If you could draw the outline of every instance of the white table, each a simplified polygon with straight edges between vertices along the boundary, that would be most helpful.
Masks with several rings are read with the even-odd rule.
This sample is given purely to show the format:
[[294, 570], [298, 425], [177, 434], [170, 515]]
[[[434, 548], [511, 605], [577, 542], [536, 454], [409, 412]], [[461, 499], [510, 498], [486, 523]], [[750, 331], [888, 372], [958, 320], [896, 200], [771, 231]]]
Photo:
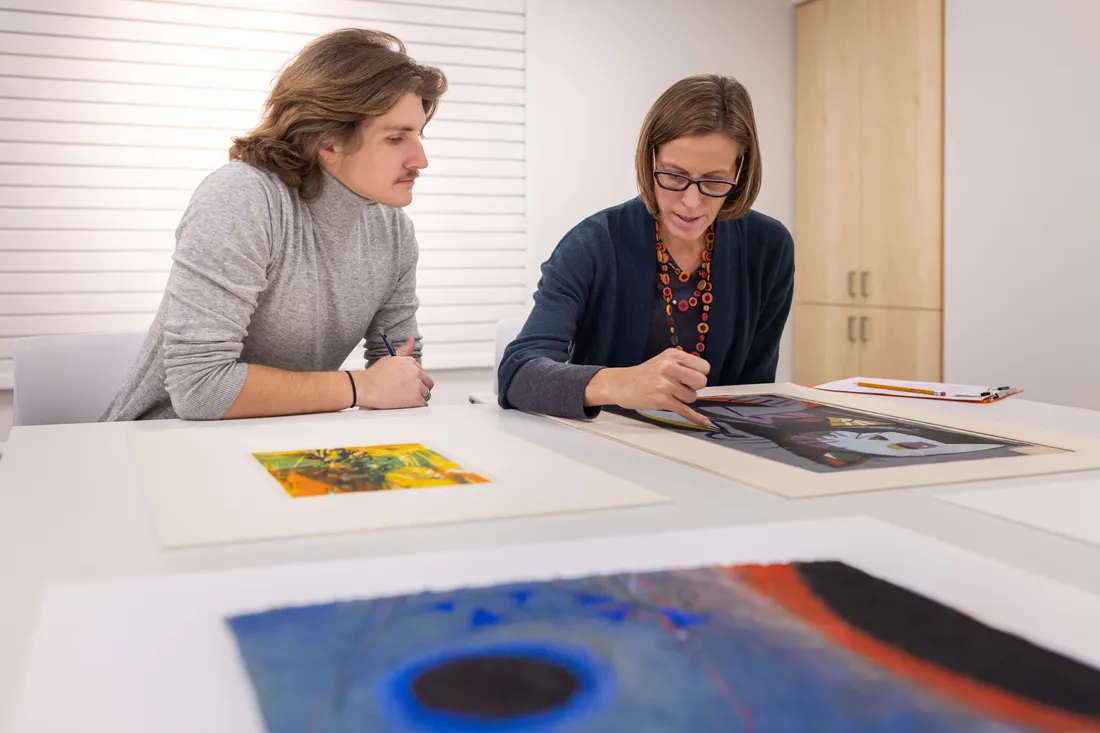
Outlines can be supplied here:
[[[933, 494], [959, 487], [939, 486], [804, 500], [785, 500], [554, 422], [483, 403], [462, 409], [494, 412], [500, 429], [663, 493], [676, 503], [661, 506], [556, 516], [170, 551], [159, 550], [125, 441], [129, 430], [178, 428], [176, 421], [138, 425], [122, 423], [14, 428], [0, 464], [0, 554], [4, 559], [3, 599], [0, 603], [0, 721], [8, 719], [43, 587], [54, 582], [171, 573], [329, 559], [481, 547], [854, 514], [871, 515], [1100, 595], [1100, 548], [1003, 521], [934, 499]], [[995, 405], [943, 404], [945, 412], [979, 409], [993, 419], [1019, 421], [1065, 432], [1100, 435], [1100, 413], [1039, 404], [1015, 397]], [[281, 418], [285, 420], [318, 421], [349, 418], [347, 414]], [[891, 398], [867, 397], [868, 409], [888, 403]], [[1077, 475], [1031, 479], [1046, 482], [1074, 479]]]

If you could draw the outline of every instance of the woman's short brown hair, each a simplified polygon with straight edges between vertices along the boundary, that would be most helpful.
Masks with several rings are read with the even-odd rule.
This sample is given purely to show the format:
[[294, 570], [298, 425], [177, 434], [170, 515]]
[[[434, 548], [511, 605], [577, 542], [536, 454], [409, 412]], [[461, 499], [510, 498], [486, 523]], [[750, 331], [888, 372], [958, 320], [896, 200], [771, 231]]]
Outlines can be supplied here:
[[718, 75], [696, 75], [680, 80], [667, 89], [651, 107], [642, 126], [636, 154], [637, 183], [641, 198], [652, 215], [656, 217], [658, 213], [653, 172], [655, 153], [660, 146], [680, 137], [718, 132], [725, 133], [737, 144], [742, 158], [740, 178], [736, 187], [726, 198], [718, 214], [719, 219], [737, 219], [747, 214], [759, 193], [762, 173], [755, 119], [750, 97], [744, 86], [732, 78]]
[[405, 45], [393, 35], [379, 31], [352, 28], [334, 31], [312, 40], [284, 67], [265, 103], [261, 122], [247, 135], [235, 138], [228, 157], [274, 171], [290, 187], [299, 189], [300, 196], [308, 200], [321, 192], [323, 176], [318, 153], [323, 145], [338, 142], [354, 146], [358, 127], [365, 119], [385, 114], [408, 92], [421, 96], [428, 121], [434, 116], [440, 99], [447, 89], [446, 77], [439, 69], [417, 63], [407, 55]]

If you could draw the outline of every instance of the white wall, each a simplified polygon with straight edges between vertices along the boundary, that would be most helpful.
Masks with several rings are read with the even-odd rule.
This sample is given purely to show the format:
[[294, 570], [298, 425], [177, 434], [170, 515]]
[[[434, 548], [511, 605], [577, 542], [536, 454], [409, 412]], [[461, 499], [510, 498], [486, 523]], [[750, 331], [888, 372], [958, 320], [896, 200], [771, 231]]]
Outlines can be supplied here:
[[[780, 0], [607, 0], [592, 3], [575, 0], [527, 0], [527, 173], [529, 285], [534, 289], [541, 265], [563, 234], [586, 216], [637, 195], [633, 164], [638, 132], [648, 108], [671, 83], [695, 73], [720, 73], [734, 76], [747, 87], [755, 107], [764, 171], [763, 189], [755, 208], [780, 220], [793, 230], [793, 105], [794, 7]], [[790, 372], [790, 338], [786, 338], [778, 378], [788, 380]]]
[[945, 379], [958, 382], [1011, 384], [1024, 387], [1030, 399], [1100, 409], [1100, 66], [1100, 3], [1095, 0], [946, 0], [945, 69]]

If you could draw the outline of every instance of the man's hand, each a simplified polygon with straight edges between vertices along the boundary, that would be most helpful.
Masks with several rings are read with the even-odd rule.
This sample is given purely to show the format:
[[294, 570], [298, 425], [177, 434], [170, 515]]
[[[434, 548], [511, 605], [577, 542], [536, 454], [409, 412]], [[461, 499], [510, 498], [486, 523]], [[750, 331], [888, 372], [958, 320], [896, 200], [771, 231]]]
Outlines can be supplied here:
[[397, 356], [381, 358], [369, 368], [352, 373], [356, 383], [358, 406], [371, 409], [394, 409], [427, 406], [434, 383], [431, 378], [412, 357], [415, 345], [415, 340], [411, 336], [396, 352]]

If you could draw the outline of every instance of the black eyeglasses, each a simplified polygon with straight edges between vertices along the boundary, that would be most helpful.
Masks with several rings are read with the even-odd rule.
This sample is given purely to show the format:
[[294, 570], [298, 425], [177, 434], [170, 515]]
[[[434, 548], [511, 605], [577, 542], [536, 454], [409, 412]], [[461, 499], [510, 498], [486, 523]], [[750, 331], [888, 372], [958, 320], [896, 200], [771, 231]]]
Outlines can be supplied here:
[[[708, 178], [695, 178], [667, 170], [655, 169], [653, 175], [658, 185], [667, 190], [676, 191], [685, 191], [690, 185], [695, 184], [703, 195], [714, 197], [724, 197], [730, 194], [736, 186], [738, 181], [729, 181], [724, 179]], [[739, 179], [744, 159], [742, 156], [737, 173], [737, 178]]]
[[677, 191], [683, 191], [693, 184], [697, 186], [702, 194], [711, 197], [725, 197], [736, 187], [736, 182], [721, 179], [701, 178], [694, 178], [680, 174], [662, 170], [654, 170], [654, 176], [657, 184], [666, 190]]

